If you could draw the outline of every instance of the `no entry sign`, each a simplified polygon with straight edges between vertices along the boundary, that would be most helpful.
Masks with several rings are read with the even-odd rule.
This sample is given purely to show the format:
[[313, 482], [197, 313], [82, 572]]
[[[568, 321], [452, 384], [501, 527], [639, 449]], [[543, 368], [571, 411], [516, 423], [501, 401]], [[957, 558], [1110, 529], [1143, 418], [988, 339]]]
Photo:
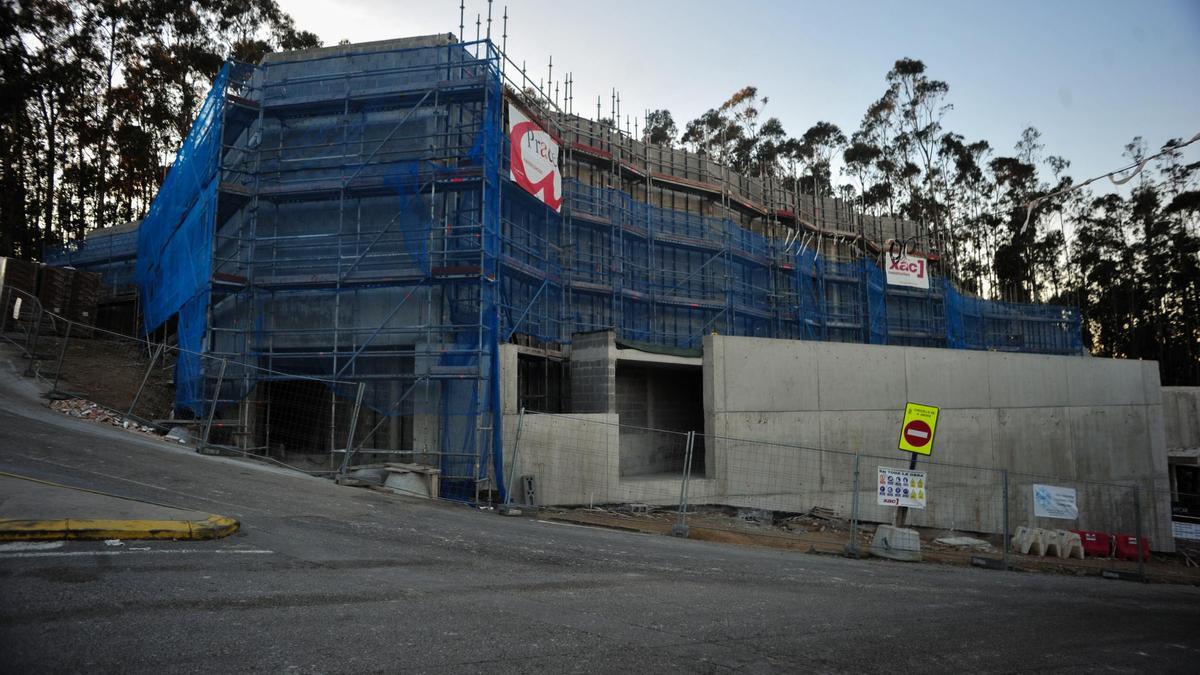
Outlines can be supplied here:
[[907, 403], [898, 446], [900, 450], [926, 455], [931, 455], [939, 410], [937, 407], [912, 403]]

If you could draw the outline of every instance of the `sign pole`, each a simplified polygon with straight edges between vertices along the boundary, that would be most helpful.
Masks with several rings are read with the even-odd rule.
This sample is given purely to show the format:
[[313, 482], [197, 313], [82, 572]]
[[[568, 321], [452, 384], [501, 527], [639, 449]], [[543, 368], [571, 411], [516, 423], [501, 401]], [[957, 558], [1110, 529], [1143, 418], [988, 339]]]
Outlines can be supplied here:
[[[907, 402], [902, 423], [898, 449], [910, 453], [909, 471], [914, 471], [920, 454], [929, 455], [932, 451], [939, 412], [939, 407]], [[908, 506], [898, 506], [895, 519], [895, 527], [901, 528], [905, 526], [908, 510]]]
[[[904, 528], [908, 510], [908, 506], [899, 506], [896, 513], [895, 526], [899, 528]], [[911, 471], [916, 469], [918, 454], [910, 453], [910, 460], [908, 468]]]

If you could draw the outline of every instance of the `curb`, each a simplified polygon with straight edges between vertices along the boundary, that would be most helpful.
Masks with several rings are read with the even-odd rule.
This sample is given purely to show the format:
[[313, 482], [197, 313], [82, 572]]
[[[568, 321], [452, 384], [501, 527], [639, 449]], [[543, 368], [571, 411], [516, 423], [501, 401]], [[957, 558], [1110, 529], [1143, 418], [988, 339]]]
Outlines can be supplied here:
[[226, 537], [238, 531], [240, 522], [231, 518], [213, 515], [204, 520], [126, 520], [80, 519], [38, 520], [0, 519], [0, 541], [59, 540], [158, 539], [181, 540], [205, 540]]

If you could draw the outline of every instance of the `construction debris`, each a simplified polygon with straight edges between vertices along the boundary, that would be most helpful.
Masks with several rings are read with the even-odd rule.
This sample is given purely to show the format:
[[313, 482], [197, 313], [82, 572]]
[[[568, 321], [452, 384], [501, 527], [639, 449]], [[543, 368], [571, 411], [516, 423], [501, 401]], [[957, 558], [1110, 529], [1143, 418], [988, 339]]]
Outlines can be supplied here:
[[953, 536], [949, 537], [943, 537], [935, 539], [932, 543], [937, 546], [967, 550], [989, 551], [994, 550], [994, 547], [986, 541], [972, 537], [960, 536]]
[[160, 438], [153, 427], [142, 424], [134, 420], [127, 419], [122, 415], [100, 405], [82, 398], [68, 398], [66, 399], [50, 401], [50, 408], [66, 415], [116, 427], [146, 435]]

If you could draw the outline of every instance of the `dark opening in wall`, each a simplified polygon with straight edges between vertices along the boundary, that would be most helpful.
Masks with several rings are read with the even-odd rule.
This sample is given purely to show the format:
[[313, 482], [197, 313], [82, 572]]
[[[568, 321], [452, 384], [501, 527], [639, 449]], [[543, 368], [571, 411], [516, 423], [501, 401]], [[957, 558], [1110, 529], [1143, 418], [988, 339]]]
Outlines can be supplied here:
[[563, 361], [523, 353], [518, 355], [518, 378], [519, 406], [529, 411], [548, 413], [560, 413], [568, 409], [565, 401], [568, 388], [565, 381]]
[[330, 451], [331, 392], [323, 383], [305, 380], [267, 381], [265, 396], [267, 415], [266, 440], [272, 450], [281, 450], [286, 453], [298, 452], [313, 453]]
[[692, 477], [703, 477], [706, 473], [705, 448], [703, 438], [704, 428], [702, 368], [695, 366], [618, 362], [616, 370], [616, 390], [617, 411], [620, 416], [620, 475], [624, 477], [657, 475], [680, 477], [684, 468], [686, 451], [686, 432], [694, 431], [698, 434], [693, 450]]

